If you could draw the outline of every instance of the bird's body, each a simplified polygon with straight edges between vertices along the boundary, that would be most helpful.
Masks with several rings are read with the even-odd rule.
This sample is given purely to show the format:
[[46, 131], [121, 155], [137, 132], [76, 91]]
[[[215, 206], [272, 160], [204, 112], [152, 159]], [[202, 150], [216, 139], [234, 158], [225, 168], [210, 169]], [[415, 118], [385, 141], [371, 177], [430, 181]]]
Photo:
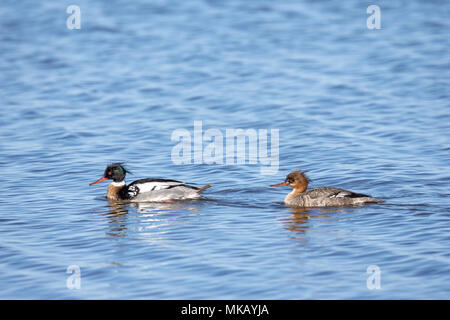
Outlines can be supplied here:
[[378, 203], [383, 201], [371, 197], [367, 195], [333, 187], [320, 187], [308, 190], [307, 189], [309, 182], [309, 180], [303, 172], [295, 171], [287, 176], [285, 182], [273, 186], [291, 186], [294, 190], [286, 196], [284, 200], [285, 204], [289, 206], [300, 207], [325, 207], [329, 206], [333, 207], [342, 206], [348, 206], [361, 205], [369, 203]]
[[125, 169], [122, 165], [116, 163], [108, 166], [105, 171], [104, 176], [95, 182], [91, 183], [91, 185], [104, 181], [108, 179], [114, 180], [108, 185], [106, 198], [109, 200], [118, 200], [134, 202], [155, 202], [173, 200], [181, 200], [196, 199], [200, 198], [202, 191], [212, 186], [209, 184], [199, 188], [192, 186], [180, 181], [167, 179], [149, 178], [137, 180], [127, 185], [125, 182], [125, 175], [127, 171]]

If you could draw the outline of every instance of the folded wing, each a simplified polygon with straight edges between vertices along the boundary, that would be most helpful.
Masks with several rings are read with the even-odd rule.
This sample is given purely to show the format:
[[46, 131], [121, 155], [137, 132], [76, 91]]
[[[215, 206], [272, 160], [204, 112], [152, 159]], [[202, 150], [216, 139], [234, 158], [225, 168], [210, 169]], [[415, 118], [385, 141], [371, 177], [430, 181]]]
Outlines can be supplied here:
[[187, 187], [197, 189], [196, 187], [189, 186], [185, 183], [180, 181], [174, 180], [162, 179], [146, 178], [148, 179], [143, 179], [135, 181], [128, 186], [128, 194], [129, 198], [133, 198], [140, 194], [168, 189], [179, 187]]

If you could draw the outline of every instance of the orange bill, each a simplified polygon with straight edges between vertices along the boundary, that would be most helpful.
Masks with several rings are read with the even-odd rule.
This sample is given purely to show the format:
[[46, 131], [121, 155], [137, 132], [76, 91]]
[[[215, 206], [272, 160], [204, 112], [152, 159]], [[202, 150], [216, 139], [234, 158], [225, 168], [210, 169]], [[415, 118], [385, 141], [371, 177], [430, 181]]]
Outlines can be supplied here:
[[283, 183], [271, 185], [271, 187], [275, 187], [288, 186], [288, 184], [284, 182]]
[[98, 183], [102, 182], [108, 179], [109, 178], [103, 177], [98, 180], [89, 184], [91, 186]]

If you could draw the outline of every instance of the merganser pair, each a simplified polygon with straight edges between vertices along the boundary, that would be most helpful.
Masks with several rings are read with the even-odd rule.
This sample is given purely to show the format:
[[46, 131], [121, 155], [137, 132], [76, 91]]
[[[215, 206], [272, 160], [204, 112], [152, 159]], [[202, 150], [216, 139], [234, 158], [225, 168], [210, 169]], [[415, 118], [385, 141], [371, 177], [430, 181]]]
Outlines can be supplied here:
[[106, 167], [103, 177], [89, 185], [93, 185], [108, 180], [114, 180], [108, 185], [106, 198], [109, 200], [121, 200], [135, 202], [152, 202], [176, 200], [199, 199], [201, 192], [212, 186], [209, 184], [199, 188], [192, 186], [180, 181], [174, 180], [149, 178], [137, 180], [128, 185], [124, 182], [127, 171], [121, 163], [114, 163]]
[[[93, 185], [108, 180], [114, 180], [108, 185], [106, 198], [109, 200], [122, 200], [134, 202], [152, 202], [176, 200], [198, 199], [203, 191], [211, 186], [211, 184], [198, 188], [176, 180], [148, 178], [135, 181], [128, 185], [124, 182], [127, 171], [120, 163], [114, 163], [106, 167], [103, 177], [89, 185]], [[304, 172], [294, 171], [288, 175], [283, 183], [270, 186], [274, 187], [289, 186], [295, 189], [286, 196], [284, 201], [286, 205], [297, 207], [315, 207], [360, 205], [368, 203], [379, 203], [383, 201], [371, 197], [367, 195], [332, 187], [322, 187], [316, 188], [306, 191], [309, 181]]]
[[296, 207], [307, 207], [348, 206], [361, 205], [369, 203], [379, 203], [384, 201], [382, 200], [378, 200], [367, 195], [333, 187], [319, 187], [306, 191], [309, 183], [309, 180], [305, 173], [300, 171], [294, 171], [287, 175], [287, 176], [283, 183], [271, 185], [273, 187], [290, 186], [294, 190], [286, 196], [284, 200], [286, 205]]

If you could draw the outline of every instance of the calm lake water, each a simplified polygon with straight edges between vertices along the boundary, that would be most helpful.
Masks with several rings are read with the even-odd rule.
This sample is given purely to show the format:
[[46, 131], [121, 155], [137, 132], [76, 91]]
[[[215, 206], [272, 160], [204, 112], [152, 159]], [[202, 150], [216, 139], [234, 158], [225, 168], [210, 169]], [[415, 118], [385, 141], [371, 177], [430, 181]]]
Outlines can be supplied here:
[[[0, 169], [3, 186], [0, 201], [0, 298], [7, 299], [446, 299], [450, 298], [450, 55], [450, 4], [446, 1], [208, 1], [89, 1], [0, 1]], [[279, 130], [278, 167], [273, 174], [261, 173], [261, 158], [254, 164], [201, 163], [175, 164], [171, 155], [178, 142], [171, 139], [176, 129], [185, 129], [194, 135], [194, 121], [201, 121], [203, 127], [225, 135], [227, 129], [269, 130]], [[128, 182], [147, 177], [164, 177], [201, 184], [214, 183], [201, 200], [158, 204], [120, 205], [104, 200], [107, 184], [87, 185], [101, 177], [107, 163], [124, 160], [133, 174], [127, 177]], [[289, 188], [270, 188], [269, 184], [280, 183], [292, 169], [306, 170], [314, 186], [337, 186], [383, 199], [387, 202], [362, 207], [294, 210], [282, 204]], [[373, 3], [381, 8], [381, 30], [368, 30], [366, 8]], [[74, 4], [81, 8], [81, 30], [66, 27], [67, 7]], [[81, 288], [70, 289], [76, 273], [66, 273], [69, 266], [76, 265], [81, 273]], [[366, 282], [379, 274], [380, 289], [371, 289]], [[367, 273], [368, 266], [376, 266], [381, 273]]]

